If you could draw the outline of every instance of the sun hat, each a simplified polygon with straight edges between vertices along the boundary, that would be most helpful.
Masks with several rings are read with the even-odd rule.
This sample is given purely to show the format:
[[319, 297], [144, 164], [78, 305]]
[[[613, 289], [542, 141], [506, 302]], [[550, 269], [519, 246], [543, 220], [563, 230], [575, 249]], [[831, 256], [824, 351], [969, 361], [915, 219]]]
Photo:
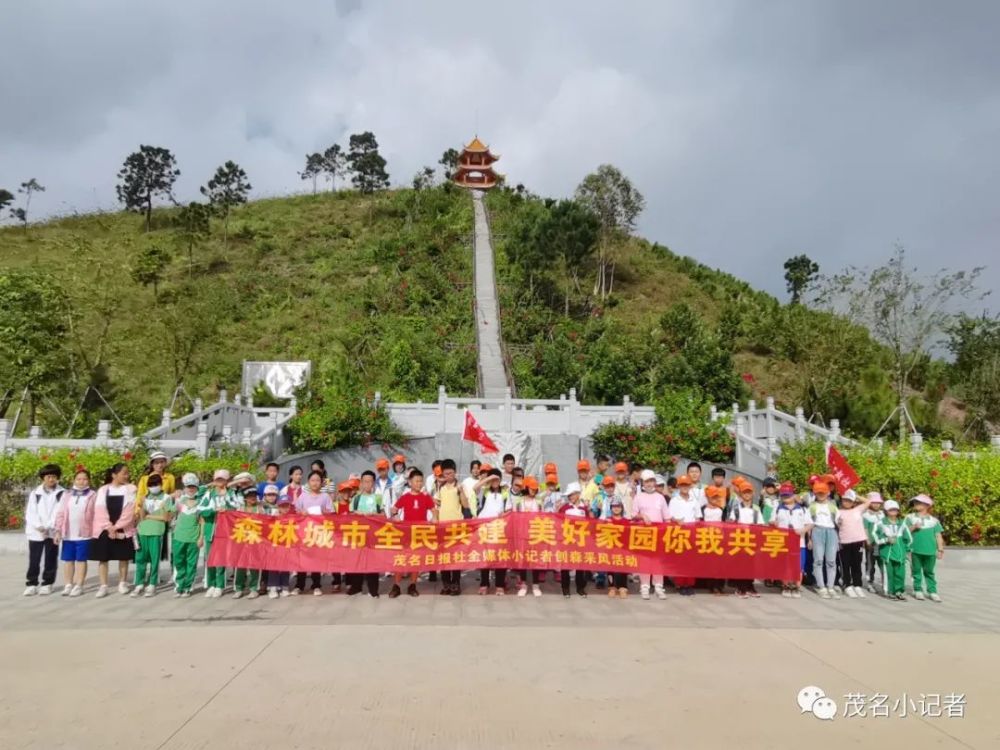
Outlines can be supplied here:
[[891, 510], [899, 510], [899, 505], [897, 501], [893, 500], [889, 500], [885, 502], [884, 507], [885, 511], [887, 512]]
[[402, 454], [398, 454], [392, 457], [392, 463], [393, 465], [401, 463], [405, 465], [406, 463], [406, 458]]
[[182, 480], [182, 485], [185, 487], [189, 487], [193, 486], [196, 487], [200, 486], [199, 478], [196, 474], [192, 472], [188, 472], [183, 475]]
[[258, 496], [258, 491], [257, 487], [252, 485], [243, 490], [243, 496], [245, 497], [251, 495]]
[[543, 473], [547, 475], [548, 474], [557, 474], [558, 472], [556, 464], [553, 462], [546, 462], [543, 467]]
[[777, 480], [773, 477], [766, 477], [763, 482], [763, 487], [772, 486], [778, 486]]
[[623, 501], [617, 495], [609, 502], [609, 507], [624, 507]]
[[866, 498], [869, 503], [882, 503], [884, 502], [883, 498], [880, 493], [876, 491], [872, 491], [867, 494]]
[[230, 472], [226, 469], [218, 469], [213, 472], [213, 480], [221, 479], [227, 481], [230, 479]]
[[346, 482], [352, 489], [356, 489], [360, 488], [360, 478], [352, 475]]
[[240, 484], [248, 482], [253, 483], [255, 482], [255, 478], [250, 472], [239, 472], [235, 477], [233, 477], [229, 484], [231, 487]]
[[337, 487], [337, 492], [343, 492], [351, 490], [352, 486], [349, 481], [345, 481], [340, 483]]
[[640, 476], [640, 480], [644, 482], [648, 480], [655, 480], [656, 476], [655, 472], [649, 469], [646, 469], [641, 472]]
[[711, 499], [722, 498], [726, 498], [728, 494], [725, 488], [712, 485], [705, 489], [705, 493], [706, 497]]
[[582, 492], [579, 482], [572, 482], [567, 485], [563, 495], [567, 497], [573, 494], [578, 494]]
[[912, 498], [910, 502], [913, 503], [919, 503], [927, 505], [928, 507], [933, 506], [934, 502], [932, 498], [925, 494], [921, 493]]
[[157, 450], [150, 454], [149, 459], [150, 463], [157, 460], [165, 460], [169, 465], [170, 461], [170, 457], [162, 451]]
[[538, 480], [533, 476], [528, 476], [524, 478], [524, 486], [526, 489], [530, 489], [539, 490], [539, 485]]
[[813, 492], [821, 492], [829, 494], [830, 490], [828, 482], [820, 479], [812, 483], [811, 488]]

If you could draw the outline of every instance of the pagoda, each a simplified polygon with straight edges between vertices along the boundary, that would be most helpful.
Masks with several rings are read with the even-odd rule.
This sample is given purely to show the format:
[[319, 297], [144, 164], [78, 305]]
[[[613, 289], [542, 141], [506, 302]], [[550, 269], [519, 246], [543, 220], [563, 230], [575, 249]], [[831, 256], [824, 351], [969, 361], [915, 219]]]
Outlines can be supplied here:
[[462, 187], [485, 190], [496, 186], [500, 176], [494, 172], [491, 165], [498, 160], [498, 156], [491, 153], [488, 146], [481, 142], [477, 136], [467, 145], [462, 150], [456, 169], [451, 178], [454, 183]]

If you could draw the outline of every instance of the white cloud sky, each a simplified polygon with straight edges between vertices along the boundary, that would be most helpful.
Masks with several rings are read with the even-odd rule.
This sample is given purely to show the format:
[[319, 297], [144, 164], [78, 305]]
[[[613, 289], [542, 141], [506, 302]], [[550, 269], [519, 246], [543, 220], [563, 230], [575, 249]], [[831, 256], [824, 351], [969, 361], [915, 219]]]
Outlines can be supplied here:
[[568, 196], [585, 173], [604, 161], [614, 163], [629, 175], [648, 199], [639, 230], [650, 238], [784, 297], [782, 262], [805, 251], [827, 271], [886, 258], [897, 240], [925, 270], [989, 265], [983, 286], [998, 286], [1000, 131], [1000, 5], [986, 0], [947, 4], [929, 0], [842, 1], [835, 3], [711, 1], [647, 3], [567, 2], [382, 2], [302, 0], [282, 4], [260, 0], [152, 4], [110, 0], [7, 3], [0, 13], [0, 43], [9, 71], [0, 80], [0, 188], [35, 177], [48, 189], [32, 203], [36, 215], [115, 207], [114, 178], [125, 156], [142, 142], [169, 147], [180, 161], [179, 198], [192, 198], [218, 165], [230, 158], [244, 166], [259, 196], [305, 190], [297, 175], [307, 154], [364, 129], [376, 132], [395, 184], [406, 184], [422, 164], [435, 164], [443, 150], [478, 134], [502, 154], [500, 170], [541, 195]]

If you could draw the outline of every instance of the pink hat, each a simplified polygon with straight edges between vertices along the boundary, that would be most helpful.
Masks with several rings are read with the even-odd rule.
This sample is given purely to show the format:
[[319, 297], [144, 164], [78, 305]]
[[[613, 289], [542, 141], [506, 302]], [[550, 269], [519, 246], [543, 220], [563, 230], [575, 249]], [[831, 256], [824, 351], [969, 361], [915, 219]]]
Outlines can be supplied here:
[[911, 503], [921, 503], [927, 505], [928, 507], [932, 506], [934, 502], [932, 498], [925, 494], [919, 494], [911, 499]]
[[882, 503], [884, 502], [883, 498], [879, 492], [875, 491], [872, 491], [867, 494], [866, 498], [868, 502], [873, 503]]

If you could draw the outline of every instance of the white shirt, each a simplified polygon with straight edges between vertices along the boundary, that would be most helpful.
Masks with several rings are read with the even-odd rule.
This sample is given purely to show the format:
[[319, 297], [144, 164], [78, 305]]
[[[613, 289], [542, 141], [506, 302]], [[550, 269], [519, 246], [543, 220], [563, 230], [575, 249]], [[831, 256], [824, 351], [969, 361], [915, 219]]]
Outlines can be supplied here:
[[28, 500], [25, 515], [25, 533], [28, 541], [42, 541], [53, 536], [54, 522], [60, 494], [66, 490], [58, 484], [51, 491], [40, 485], [28, 495]]
[[395, 494], [392, 482], [388, 477], [384, 480], [376, 476], [374, 487], [374, 492], [380, 494], [382, 498], [382, 505], [386, 517], [391, 518], [393, 512], [392, 509], [395, 503]]
[[760, 509], [753, 505], [748, 507], [741, 504], [733, 509], [731, 518], [733, 522], [745, 525], [763, 525], [763, 517]]
[[813, 522], [816, 527], [825, 528], [835, 528], [835, 522], [837, 510], [835, 506], [830, 500], [823, 503], [814, 502], [810, 507], [810, 515], [814, 518]]
[[461, 481], [461, 486], [466, 498], [474, 514], [478, 508], [479, 504], [478, 496], [475, 491], [475, 485], [479, 480], [471, 476], [470, 476]]
[[91, 529], [83, 529], [83, 523], [86, 511], [88, 498], [92, 491], [88, 489], [82, 494], [78, 495], [69, 490], [70, 496], [67, 500], [68, 533], [64, 538], [69, 541], [79, 541], [91, 538]]
[[775, 514], [773, 520], [776, 527], [783, 529], [791, 529], [798, 533], [800, 538], [800, 548], [806, 547], [805, 534], [805, 528], [809, 521], [806, 510], [800, 506], [796, 505], [789, 508], [782, 504], [775, 510]]
[[707, 497], [702, 486], [698, 485], [690, 487], [689, 493], [690, 497], [698, 502], [699, 507], [704, 508], [707, 504]]
[[681, 523], [691, 523], [697, 521], [701, 517], [701, 513], [698, 501], [690, 497], [685, 499], [678, 495], [670, 499], [669, 506], [670, 515], [672, 519]]
[[505, 507], [505, 500], [503, 494], [498, 492], [486, 491], [483, 496], [482, 506], [478, 516], [488, 518], [497, 517], [504, 513]]
[[723, 509], [712, 506], [706, 506], [703, 510], [703, 519], [708, 522], [722, 522], [723, 518]]

